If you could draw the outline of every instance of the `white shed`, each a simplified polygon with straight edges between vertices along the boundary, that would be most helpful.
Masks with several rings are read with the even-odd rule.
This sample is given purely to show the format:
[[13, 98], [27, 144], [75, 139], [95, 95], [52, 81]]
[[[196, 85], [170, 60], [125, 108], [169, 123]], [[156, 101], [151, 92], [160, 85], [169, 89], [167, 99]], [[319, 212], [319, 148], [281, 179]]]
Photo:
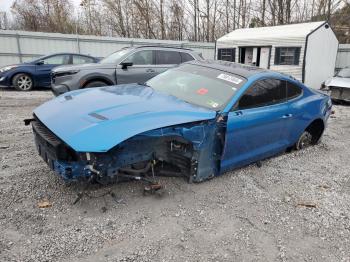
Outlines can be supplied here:
[[333, 31], [327, 22], [312, 22], [306, 23], [254, 28], [238, 29], [219, 38], [216, 43], [216, 59], [242, 63], [253, 65], [274, 70], [291, 75], [304, 83], [308, 86], [314, 88], [319, 89], [323, 81], [334, 74], [338, 45], [338, 41]]

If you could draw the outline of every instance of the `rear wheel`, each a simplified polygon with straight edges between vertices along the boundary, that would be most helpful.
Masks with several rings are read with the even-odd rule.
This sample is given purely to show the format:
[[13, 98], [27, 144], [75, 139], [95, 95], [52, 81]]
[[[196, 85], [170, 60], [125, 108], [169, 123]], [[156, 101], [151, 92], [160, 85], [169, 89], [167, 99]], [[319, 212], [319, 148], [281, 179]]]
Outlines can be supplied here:
[[100, 81], [91, 81], [93, 82], [89, 82], [84, 88], [99, 87], [106, 86], [109, 84], [104, 83], [106, 82]]
[[33, 87], [33, 81], [31, 77], [27, 74], [23, 73], [22, 73], [15, 75], [13, 78], [12, 83], [15, 88], [20, 91], [28, 91], [32, 89]]
[[313, 143], [313, 137], [311, 133], [307, 131], [304, 131], [300, 137], [295, 145], [295, 149], [297, 150], [301, 150], [306, 148], [312, 145]]

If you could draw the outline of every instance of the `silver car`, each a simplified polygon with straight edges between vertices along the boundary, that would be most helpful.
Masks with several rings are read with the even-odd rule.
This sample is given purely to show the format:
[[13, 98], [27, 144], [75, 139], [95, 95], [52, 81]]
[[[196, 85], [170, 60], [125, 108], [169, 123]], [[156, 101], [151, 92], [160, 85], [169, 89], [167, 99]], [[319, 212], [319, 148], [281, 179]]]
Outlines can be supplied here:
[[135, 83], [143, 83], [160, 73], [178, 64], [192, 60], [202, 60], [201, 55], [189, 49], [151, 46], [135, 47], [125, 48], [113, 53], [100, 61], [99, 63], [70, 66], [61, 66], [52, 70], [51, 79], [51, 84], [52, 90], [55, 95], [59, 95], [66, 92], [83, 88], [95, 87], [120, 84]]
[[337, 101], [346, 102], [350, 102], [350, 68], [343, 68], [333, 77], [326, 80], [323, 85], [321, 89], [330, 91], [330, 95], [332, 99], [332, 100]]

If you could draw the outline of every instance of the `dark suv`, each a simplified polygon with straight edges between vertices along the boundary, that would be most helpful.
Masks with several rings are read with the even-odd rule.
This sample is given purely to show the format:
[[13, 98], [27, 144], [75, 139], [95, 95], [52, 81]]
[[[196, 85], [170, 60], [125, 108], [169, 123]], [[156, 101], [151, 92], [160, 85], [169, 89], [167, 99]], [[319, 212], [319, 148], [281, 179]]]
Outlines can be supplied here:
[[189, 49], [152, 46], [136, 47], [124, 48], [106, 57], [96, 64], [88, 64], [76, 66], [61, 66], [52, 70], [52, 90], [55, 95], [59, 95], [66, 92], [82, 88], [95, 87], [119, 84], [134, 83], [143, 83], [158, 74], [178, 64], [192, 60], [203, 60], [201, 55]]

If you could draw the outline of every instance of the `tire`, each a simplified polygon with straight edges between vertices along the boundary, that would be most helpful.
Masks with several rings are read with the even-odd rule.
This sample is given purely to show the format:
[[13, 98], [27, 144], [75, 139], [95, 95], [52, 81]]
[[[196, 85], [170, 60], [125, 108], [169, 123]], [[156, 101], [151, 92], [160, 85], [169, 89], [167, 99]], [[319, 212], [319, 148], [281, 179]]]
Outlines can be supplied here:
[[83, 87], [85, 88], [100, 87], [106, 86], [109, 85], [102, 81], [91, 81], [93, 82], [89, 82], [86, 86]]
[[33, 89], [33, 81], [30, 75], [24, 73], [20, 73], [20, 74], [15, 75], [12, 80], [12, 84], [15, 88], [16, 90], [21, 91], [29, 91]]
[[306, 148], [314, 144], [313, 141], [313, 137], [311, 133], [307, 131], [304, 131], [300, 137], [295, 145], [295, 149], [297, 150], [301, 150]]

